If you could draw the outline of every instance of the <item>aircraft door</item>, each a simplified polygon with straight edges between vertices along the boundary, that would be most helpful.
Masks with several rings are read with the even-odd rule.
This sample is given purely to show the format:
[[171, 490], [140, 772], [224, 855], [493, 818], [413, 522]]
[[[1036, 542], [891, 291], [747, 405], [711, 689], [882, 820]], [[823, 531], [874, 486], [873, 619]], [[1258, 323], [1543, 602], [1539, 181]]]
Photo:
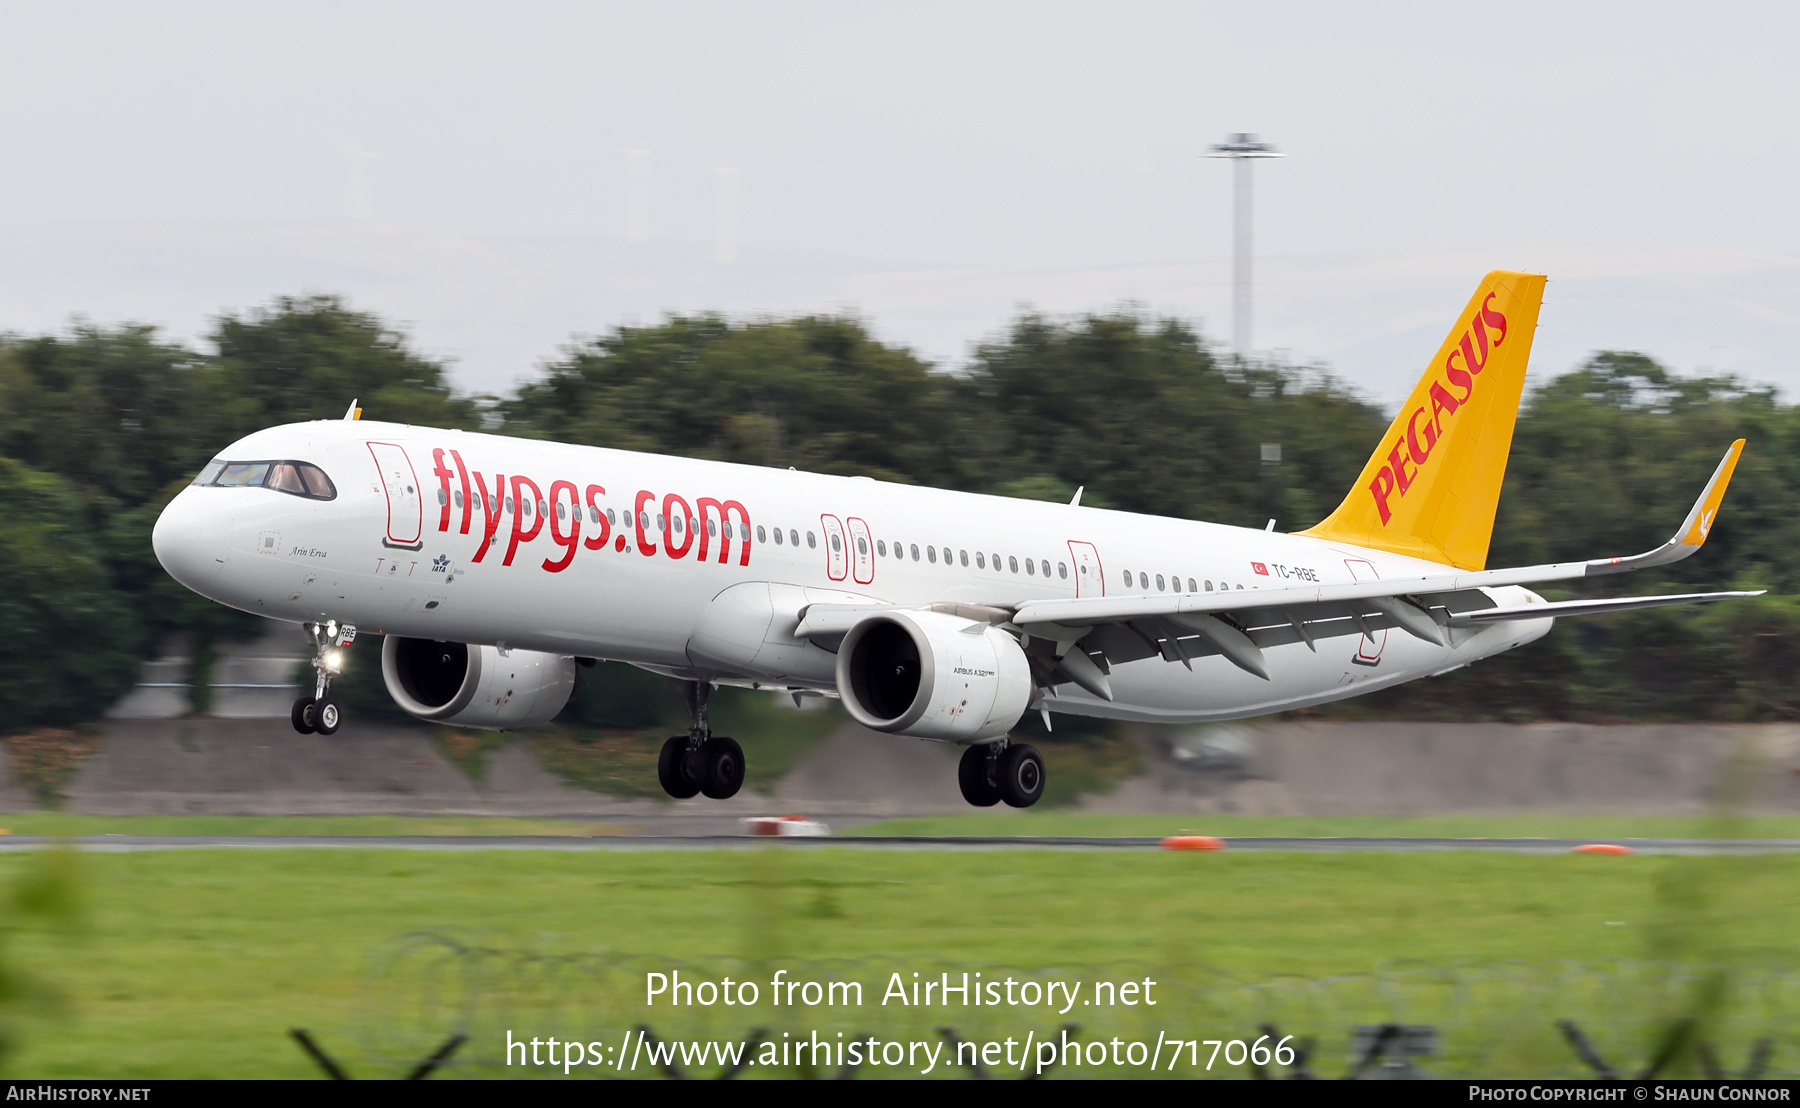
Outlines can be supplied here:
[[821, 516], [821, 526], [824, 533], [827, 561], [827, 571], [829, 579], [833, 581], [843, 581], [848, 573], [848, 560], [844, 532], [841, 521], [833, 515], [825, 514]]
[[1074, 565], [1076, 592], [1077, 597], [1097, 597], [1105, 595], [1104, 576], [1099, 556], [1094, 545], [1090, 543], [1070, 540], [1068, 544]]
[[872, 583], [874, 568], [872, 542], [868, 528], [865, 522], [859, 518], [851, 517], [845, 521], [849, 532], [850, 553], [853, 567], [853, 578], [856, 583], [866, 585]]
[[[1359, 639], [1357, 654], [1351, 659], [1354, 664], [1373, 667], [1377, 665], [1386, 643], [1389, 630], [1384, 628], [1373, 637], [1365, 633]], [[1357, 582], [1378, 580], [1378, 574], [1371, 562], [1360, 559], [1346, 559], [1346, 565]]]
[[368, 442], [369, 447], [380, 475], [387, 501], [387, 533], [383, 545], [415, 550], [422, 548], [422, 500], [415, 471], [403, 448], [396, 444]]

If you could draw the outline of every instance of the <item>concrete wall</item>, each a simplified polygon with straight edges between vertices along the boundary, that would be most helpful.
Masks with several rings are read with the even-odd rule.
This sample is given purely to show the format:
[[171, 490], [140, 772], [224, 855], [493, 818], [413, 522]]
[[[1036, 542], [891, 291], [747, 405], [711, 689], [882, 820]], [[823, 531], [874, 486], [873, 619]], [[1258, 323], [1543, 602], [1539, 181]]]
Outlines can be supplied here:
[[[1218, 812], [1279, 815], [1549, 812], [1695, 814], [1707, 811], [1730, 765], [1753, 761], [1752, 811], [1800, 814], [1800, 727], [1355, 724], [1257, 724], [1137, 733], [1148, 770], [1105, 796], [1086, 797], [1084, 809], [1122, 812]], [[101, 814], [185, 813], [308, 814], [483, 814], [607, 819], [691, 813], [721, 816], [787, 811], [824, 815], [890, 816], [968, 811], [956, 789], [954, 748], [873, 734], [849, 724], [808, 754], [768, 797], [746, 793], [727, 803], [612, 798], [571, 788], [540, 767], [523, 743], [493, 754], [479, 787], [443, 758], [425, 729], [349, 724], [334, 737], [296, 735], [284, 719], [111, 720], [98, 753], [81, 767], [68, 791], [68, 810]], [[31, 803], [0, 771], [0, 806], [19, 811]]]

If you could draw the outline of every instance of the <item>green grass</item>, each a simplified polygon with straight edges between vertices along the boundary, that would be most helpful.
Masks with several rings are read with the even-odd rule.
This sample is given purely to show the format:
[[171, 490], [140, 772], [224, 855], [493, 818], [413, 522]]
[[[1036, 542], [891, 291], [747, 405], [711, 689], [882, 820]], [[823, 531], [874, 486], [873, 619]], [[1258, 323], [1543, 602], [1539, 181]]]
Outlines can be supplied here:
[[[84, 926], [5, 932], [4, 962], [43, 975], [68, 995], [64, 1016], [29, 1020], [8, 1071], [39, 1078], [315, 1076], [286, 1033], [307, 1026], [363, 1076], [396, 1070], [358, 1058], [352, 1027], [359, 1013], [405, 1009], [370, 973], [371, 955], [411, 931], [442, 931], [540, 951], [625, 951], [648, 956], [649, 969], [724, 956], [766, 980], [770, 964], [805, 969], [805, 959], [860, 959], [855, 971], [875, 991], [891, 970], [1071, 967], [1126, 976], [1198, 981], [1216, 969], [1244, 978], [1357, 974], [1400, 963], [1449, 966], [1647, 959], [1789, 967], [1800, 962], [1800, 858], [1610, 858], [1449, 853], [1388, 855], [808, 851], [770, 849], [561, 853], [239, 850], [83, 854], [73, 860]], [[857, 1034], [912, 1026], [929, 1038], [937, 1016], [886, 1009], [870, 1002], [835, 1025]], [[677, 1033], [683, 1021], [635, 1006], [641, 978], [627, 974], [612, 1013], [612, 1033], [640, 1018]], [[1254, 1027], [1254, 1013], [1206, 1019], [1177, 1004], [1156, 1013], [1208, 1038]], [[1539, 1000], [1520, 1004], [1540, 1057], [1569, 1062], [1548, 1024], [1561, 1010]], [[806, 1020], [766, 1009], [753, 1013], [704, 1012], [708, 1033], [741, 1035], [753, 1019], [802, 1030]], [[523, 1006], [512, 1013], [533, 1034], [582, 1030], [572, 1009]], [[16, 888], [44, 855], [0, 854], [0, 889]], [[1004, 1013], [996, 1031], [1059, 1023]], [[469, 1051], [496, 1054], [494, 1022]], [[524, 963], [506, 963], [494, 980], [512, 981]], [[1386, 1018], [1357, 1009], [1356, 1021]]]
[[616, 833], [620, 828], [590, 820], [585, 821], [469, 816], [419, 817], [375, 815], [313, 816], [157, 815], [109, 816], [37, 811], [26, 813], [0, 814], [0, 828], [11, 835], [41, 835], [256, 836], [319, 835], [346, 836], [586, 835]]
[[1800, 817], [1712, 817], [1534, 814], [1506, 815], [1446, 815], [1411, 817], [1364, 815], [1288, 817], [1202, 814], [1140, 815], [997, 810], [962, 815], [898, 819], [860, 825], [844, 833], [862, 835], [1153, 836], [1196, 834], [1223, 836], [1542, 838], [1614, 839], [1619, 838], [1800, 838]]

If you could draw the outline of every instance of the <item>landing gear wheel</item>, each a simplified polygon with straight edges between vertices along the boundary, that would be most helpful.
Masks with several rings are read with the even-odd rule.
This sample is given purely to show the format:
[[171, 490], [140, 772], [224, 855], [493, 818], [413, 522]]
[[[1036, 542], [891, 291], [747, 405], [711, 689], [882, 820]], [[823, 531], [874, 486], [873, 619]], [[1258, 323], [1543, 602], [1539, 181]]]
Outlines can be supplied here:
[[312, 712], [313, 727], [319, 735], [332, 735], [338, 730], [341, 720], [341, 707], [334, 697], [326, 697], [316, 702]]
[[664, 791], [674, 799], [685, 799], [693, 797], [700, 789], [700, 783], [687, 773], [684, 764], [687, 760], [688, 735], [670, 737], [661, 748], [658, 764], [658, 779]]
[[991, 807], [1000, 801], [1000, 790], [989, 778], [989, 749], [987, 745], [973, 745], [966, 748], [958, 767], [958, 781], [963, 796], [969, 804], [979, 807]]
[[701, 751], [704, 768], [700, 788], [702, 793], [709, 798], [720, 800], [729, 798], [739, 791], [745, 776], [745, 760], [740, 746], [735, 740], [725, 737], [712, 737], [703, 744]]
[[1033, 805], [1041, 798], [1045, 784], [1045, 769], [1040, 753], [1029, 744], [1017, 744], [1009, 746], [1000, 756], [998, 768], [998, 789], [1001, 799], [1011, 807], [1026, 808]]
[[316, 729], [314, 722], [314, 698], [310, 696], [303, 696], [295, 700], [291, 710], [291, 721], [294, 728], [299, 734], [313, 734]]

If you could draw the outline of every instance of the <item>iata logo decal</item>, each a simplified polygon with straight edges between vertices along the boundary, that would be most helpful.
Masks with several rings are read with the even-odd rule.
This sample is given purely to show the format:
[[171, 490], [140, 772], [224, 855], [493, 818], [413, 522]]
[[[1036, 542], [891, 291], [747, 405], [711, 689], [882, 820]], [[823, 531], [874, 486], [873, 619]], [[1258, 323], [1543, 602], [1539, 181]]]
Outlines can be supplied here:
[[1442, 379], [1431, 383], [1429, 412], [1423, 405], [1407, 416], [1405, 437], [1395, 442], [1388, 455], [1388, 463], [1379, 471], [1369, 487], [1383, 525], [1391, 519], [1390, 498], [1397, 493], [1404, 498], [1445, 432], [1445, 421], [1472, 398], [1476, 380], [1489, 360], [1491, 347], [1496, 350], [1507, 334], [1506, 316], [1488, 306], [1498, 293], [1490, 292], [1457, 346], [1446, 356]]
[[1250, 565], [1254, 574], [1265, 576], [1269, 576], [1269, 571], [1265, 563], [1257, 562], [1252, 561]]

